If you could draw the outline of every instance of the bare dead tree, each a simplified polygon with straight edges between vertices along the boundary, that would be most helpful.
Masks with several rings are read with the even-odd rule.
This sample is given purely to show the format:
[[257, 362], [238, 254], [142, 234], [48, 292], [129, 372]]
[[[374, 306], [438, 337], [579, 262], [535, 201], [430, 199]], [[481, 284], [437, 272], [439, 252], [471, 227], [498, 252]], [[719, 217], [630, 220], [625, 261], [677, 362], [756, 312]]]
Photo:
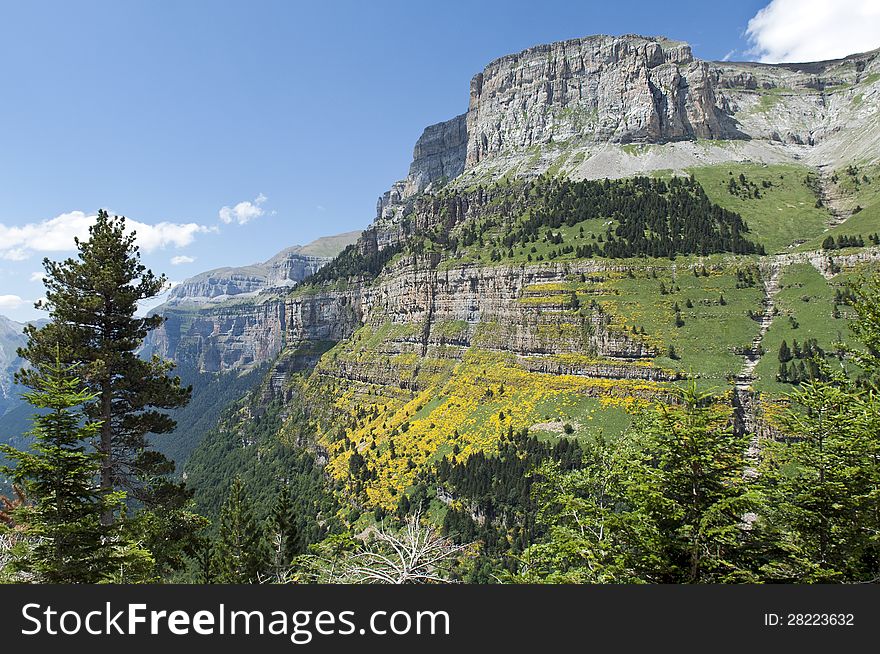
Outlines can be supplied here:
[[436, 583], [449, 583], [448, 569], [458, 556], [470, 548], [471, 544], [457, 545], [443, 536], [432, 525], [422, 523], [420, 512], [407, 517], [404, 527], [398, 532], [390, 531], [383, 525], [373, 529], [368, 540], [360, 550], [350, 554], [342, 564], [336, 581], [342, 583], [413, 584]]

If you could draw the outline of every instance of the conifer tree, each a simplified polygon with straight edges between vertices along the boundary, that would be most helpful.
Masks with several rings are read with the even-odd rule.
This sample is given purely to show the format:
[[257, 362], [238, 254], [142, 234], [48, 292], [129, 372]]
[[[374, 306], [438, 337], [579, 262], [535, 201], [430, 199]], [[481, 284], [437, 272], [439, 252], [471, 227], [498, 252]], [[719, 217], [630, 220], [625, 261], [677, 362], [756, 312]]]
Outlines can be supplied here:
[[[150, 448], [146, 435], [168, 433], [174, 429], [175, 421], [160, 410], [180, 407], [188, 401], [191, 389], [181, 387], [179, 379], [168, 375], [173, 365], [156, 357], [145, 361], [136, 354], [148, 332], [164, 322], [160, 315], [139, 318], [135, 316], [139, 301], [157, 296], [166, 285], [166, 277], [155, 275], [142, 264], [134, 233], [127, 233], [124, 217], [111, 217], [103, 209], [89, 230], [89, 240], [76, 240], [79, 256], [59, 263], [44, 259], [46, 299], [37, 306], [48, 311], [52, 321], [43, 327], [30, 325], [24, 329], [29, 342], [17, 352], [33, 365], [16, 373], [16, 380], [34, 389], [39, 382], [39, 370], [60, 356], [61, 363], [76, 366], [76, 373], [90, 394], [84, 410], [90, 421], [100, 424], [96, 445], [101, 456], [100, 485], [105, 494], [120, 489], [149, 506], [158, 504], [183, 491], [182, 487], [167, 481], [165, 476], [173, 470], [173, 464], [163, 455]], [[113, 520], [112, 515], [104, 515], [105, 524]]]
[[689, 387], [677, 390], [679, 402], [673, 405], [659, 405], [642, 416], [631, 437], [643, 445], [632, 458], [632, 467], [628, 476], [628, 498], [634, 509], [648, 517], [656, 527], [656, 542], [641, 545], [653, 555], [644, 565], [651, 573], [647, 580], [677, 583], [714, 583], [746, 580], [750, 576], [739, 558], [745, 534], [741, 527], [743, 515], [754, 508], [754, 499], [744, 482], [746, 438], [733, 435], [729, 408], [721, 406], [712, 394], [699, 391], [693, 381]]
[[236, 477], [231, 485], [227, 499], [221, 509], [216, 554], [217, 582], [236, 584], [257, 582], [263, 567], [262, 542], [262, 534], [255, 519], [250, 501], [245, 492], [244, 486], [240, 477]]
[[277, 581], [284, 580], [294, 557], [300, 553], [299, 546], [299, 536], [297, 532], [291, 497], [291, 491], [289, 485], [285, 483], [280, 488], [273, 507], [266, 521], [266, 538], [269, 551], [270, 567], [273, 578]]
[[792, 354], [788, 346], [787, 341], [783, 340], [780, 346], [778, 354], [778, 360], [782, 363], [786, 363], [792, 360]]
[[46, 583], [95, 583], [107, 578], [116, 569], [118, 546], [116, 530], [101, 523], [101, 514], [120, 502], [120, 494], [104, 494], [97, 481], [102, 455], [87, 448], [87, 444], [101, 428], [96, 422], [83, 422], [82, 406], [94, 397], [83, 389], [80, 380], [73, 375], [71, 367], [58, 363], [29, 371], [33, 390], [23, 396], [37, 411], [31, 436], [36, 440], [30, 451], [20, 451], [8, 445], [0, 445], [0, 451], [17, 464], [3, 470], [25, 489], [29, 502], [13, 510], [15, 522], [33, 545], [15, 565], [36, 581]]
[[852, 297], [851, 304], [856, 314], [856, 318], [850, 325], [852, 331], [861, 344], [862, 348], [845, 348], [864, 371], [863, 382], [876, 389], [880, 389], [880, 273], [851, 285], [850, 289]]
[[762, 570], [770, 580], [799, 583], [876, 582], [880, 577], [880, 514], [877, 509], [880, 480], [880, 401], [874, 389], [858, 388], [840, 373], [832, 374], [824, 364], [823, 380], [802, 380], [801, 387], [791, 395], [792, 408], [782, 421], [788, 438], [782, 440], [768, 439], [765, 443], [759, 483], [764, 496], [761, 528], [767, 542], [772, 544], [773, 555]]

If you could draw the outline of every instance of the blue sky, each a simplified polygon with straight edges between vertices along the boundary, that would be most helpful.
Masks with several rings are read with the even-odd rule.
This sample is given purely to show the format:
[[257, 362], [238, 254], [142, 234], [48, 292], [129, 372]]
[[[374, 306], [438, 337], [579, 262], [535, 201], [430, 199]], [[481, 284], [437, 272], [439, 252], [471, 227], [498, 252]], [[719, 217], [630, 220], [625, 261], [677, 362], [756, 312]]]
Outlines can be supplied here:
[[241, 265], [268, 258], [283, 247], [325, 235], [366, 227], [373, 218], [376, 197], [407, 171], [413, 145], [424, 127], [466, 111], [470, 78], [492, 59], [536, 44], [597, 33], [663, 34], [690, 42], [698, 58], [752, 58], [746, 25], [769, 0], [716, 3], [700, 1], [502, 2], [118, 2], [5, 2], [0, 32], [0, 313], [20, 320], [40, 315], [29, 307], [43, 290], [36, 278], [42, 256], [61, 258], [70, 254], [44, 236], [48, 220], [55, 220], [57, 241], [102, 206], [139, 222], [147, 244], [146, 263], [175, 281], [220, 265]]

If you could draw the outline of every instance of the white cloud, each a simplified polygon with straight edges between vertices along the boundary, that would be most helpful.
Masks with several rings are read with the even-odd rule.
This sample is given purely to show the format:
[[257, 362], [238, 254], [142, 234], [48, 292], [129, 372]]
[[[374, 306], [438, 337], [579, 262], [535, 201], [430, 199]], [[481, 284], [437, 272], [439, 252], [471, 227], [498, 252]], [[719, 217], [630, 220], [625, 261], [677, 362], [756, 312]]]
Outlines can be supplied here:
[[44, 272], [34, 272], [30, 274], [29, 281], [31, 282], [42, 282], [44, 276]]
[[748, 54], [758, 57], [760, 61], [768, 63], [787, 62], [807, 62], [834, 59], [880, 47], [880, 3], [876, 0], [773, 0], [749, 21], [746, 35], [753, 47]]
[[[0, 258], [18, 261], [26, 259], [34, 252], [49, 252], [70, 251], [75, 249], [74, 238], [87, 239], [89, 226], [94, 222], [96, 215], [88, 215], [81, 211], [73, 211], [45, 221], [18, 226], [6, 226], [0, 222]], [[137, 244], [146, 252], [169, 246], [184, 247], [192, 243], [198, 233], [212, 232], [216, 229], [194, 223], [180, 223], [162, 222], [152, 225], [127, 218], [126, 224], [128, 229], [137, 233]]]
[[726, 53], [722, 59], [723, 62], [730, 61], [730, 60], [736, 52], [736, 49], [732, 49]]
[[226, 224], [236, 222], [241, 226], [263, 215], [266, 211], [261, 207], [267, 200], [266, 196], [261, 193], [252, 201], [244, 201], [237, 203], [234, 207], [224, 206], [218, 212], [219, 219]]
[[27, 259], [31, 255], [23, 248], [13, 248], [0, 252], [0, 258], [11, 261], [22, 261]]
[[26, 302], [20, 297], [16, 295], [0, 295], [0, 310], [10, 310], [19, 308], [19, 307]]
[[176, 256], [171, 258], [170, 263], [173, 265], [178, 265], [191, 263], [195, 261], [195, 257], [188, 256], [184, 255]]

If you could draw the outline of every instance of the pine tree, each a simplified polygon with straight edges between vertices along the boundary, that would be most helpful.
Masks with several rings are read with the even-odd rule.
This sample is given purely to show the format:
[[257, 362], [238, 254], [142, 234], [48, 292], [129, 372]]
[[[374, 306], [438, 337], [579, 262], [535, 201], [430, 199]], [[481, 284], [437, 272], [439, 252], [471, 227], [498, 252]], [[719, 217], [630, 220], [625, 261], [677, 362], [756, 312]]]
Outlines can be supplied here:
[[[299, 540], [291, 498], [291, 489], [286, 483], [280, 488], [271, 512], [267, 519], [265, 532], [270, 555], [270, 566], [272, 575], [276, 582], [284, 580], [294, 557], [300, 553]], [[404, 494], [402, 499], [407, 498]]]
[[217, 580], [221, 583], [253, 583], [258, 581], [263, 568], [262, 541], [262, 534], [257, 524], [250, 501], [245, 492], [242, 479], [237, 476], [231, 485], [227, 499], [221, 509], [216, 553], [217, 569]]
[[[46, 299], [37, 306], [49, 312], [51, 322], [41, 328], [33, 325], [24, 328], [29, 342], [17, 352], [34, 366], [17, 372], [16, 380], [33, 388], [38, 382], [39, 369], [61, 357], [62, 364], [77, 365], [76, 373], [90, 394], [84, 410], [90, 421], [100, 423], [97, 448], [101, 455], [100, 486], [106, 494], [121, 489], [150, 507], [183, 492], [183, 487], [169, 482], [164, 476], [173, 471], [173, 464], [163, 455], [150, 448], [146, 434], [163, 434], [174, 430], [175, 421], [160, 410], [181, 407], [189, 400], [190, 389], [181, 387], [179, 379], [168, 376], [172, 365], [155, 357], [149, 360], [141, 359], [136, 352], [149, 332], [164, 321], [159, 315], [142, 318], [135, 317], [139, 301], [156, 296], [166, 286], [166, 277], [155, 275], [142, 264], [134, 233], [126, 233], [125, 218], [112, 217], [102, 210], [89, 230], [89, 240], [76, 240], [79, 258], [56, 262], [44, 259]], [[105, 524], [113, 520], [113, 515], [104, 515]]]
[[880, 391], [880, 274], [873, 277], [861, 280], [850, 287], [852, 298], [851, 304], [856, 314], [856, 319], [850, 325], [854, 335], [862, 343], [862, 348], [846, 348], [847, 351], [865, 372], [861, 382]]
[[780, 362], [778, 370], [776, 377], [777, 381], [785, 383], [789, 383], [789, 373], [787, 365], [785, 362]]
[[880, 514], [877, 509], [877, 490], [880, 486], [880, 401], [874, 389], [860, 389], [840, 374], [833, 374], [825, 368], [828, 381], [803, 380], [799, 390], [791, 396], [792, 408], [782, 421], [787, 439], [766, 441], [758, 483], [764, 495], [762, 520], [759, 524], [766, 539], [775, 549], [771, 562], [764, 566], [763, 573], [771, 580], [802, 583], [855, 582], [873, 582], [880, 578], [880, 544], [875, 536], [880, 530]]
[[30, 370], [33, 390], [24, 394], [24, 398], [37, 410], [31, 435], [36, 440], [30, 451], [20, 451], [8, 445], [0, 445], [0, 451], [17, 464], [3, 471], [26, 490], [29, 503], [16, 508], [13, 513], [16, 524], [34, 545], [15, 566], [41, 583], [94, 583], [107, 579], [119, 562], [117, 555], [119, 545], [114, 528], [101, 524], [101, 515], [120, 503], [120, 494], [104, 494], [97, 482], [102, 456], [86, 446], [99, 431], [100, 425], [94, 422], [83, 422], [82, 406], [93, 399], [93, 395], [81, 389], [81, 381], [72, 374], [72, 367], [58, 363]]
[[689, 387], [677, 390], [679, 402], [673, 405], [659, 405], [644, 414], [631, 435], [643, 447], [631, 458], [632, 466], [627, 476], [629, 502], [635, 511], [648, 517], [655, 527], [654, 541], [639, 546], [651, 554], [644, 562], [646, 580], [679, 583], [696, 583], [742, 581], [751, 578], [742, 556], [746, 533], [741, 529], [742, 516], [754, 507], [754, 500], [744, 481], [746, 438], [733, 435], [729, 408], [721, 406], [711, 394], [699, 392], [694, 381]]
[[782, 363], [786, 363], [792, 360], [792, 354], [788, 346], [787, 341], [783, 340], [780, 346], [778, 354], [778, 360]]

